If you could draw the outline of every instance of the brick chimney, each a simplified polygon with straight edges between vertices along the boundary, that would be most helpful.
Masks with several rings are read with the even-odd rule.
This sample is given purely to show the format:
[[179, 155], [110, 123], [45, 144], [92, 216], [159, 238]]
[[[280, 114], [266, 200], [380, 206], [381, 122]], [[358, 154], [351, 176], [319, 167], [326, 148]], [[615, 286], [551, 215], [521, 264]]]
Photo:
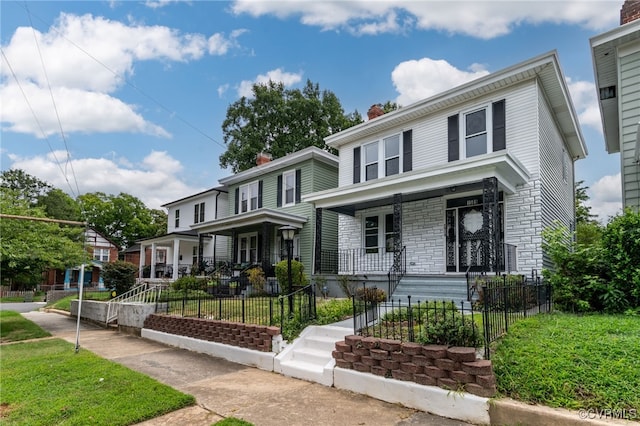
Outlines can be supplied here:
[[267, 163], [271, 161], [272, 157], [270, 154], [262, 152], [261, 152], [257, 154], [256, 158], [256, 162], [257, 166], [260, 166]]
[[375, 104], [370, 107], [370, 108], [367, 113], [369, 121], [384, 114], [384, 112], [380, 106], [379, 104]]
[[620, 25], [623, 25], [627, 23], [631, 22], [640, 18], [640, 0], [625, 0], [620, 12]]

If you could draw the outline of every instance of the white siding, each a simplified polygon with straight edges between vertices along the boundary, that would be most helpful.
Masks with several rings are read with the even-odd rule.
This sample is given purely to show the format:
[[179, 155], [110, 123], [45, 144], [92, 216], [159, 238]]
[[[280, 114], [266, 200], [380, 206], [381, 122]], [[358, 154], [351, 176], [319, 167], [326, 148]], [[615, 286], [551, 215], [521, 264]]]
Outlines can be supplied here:
[[[543, 97], [539, 96], [539, 110], [540, 166], [541, 214], [541, 225], [543, 229], [553, 225], [554, 221], [559, 221], [573, 232], [575, 223], [574, 184], [574, 175], [573, 160], [569, 157], [568, 150], [552, 118], [550, 110]], [[545, 268], [552, 267], [551, 261], [545, 256], [542, 263]], [[565, 176], [563, 178], [563, 169], [566, 165]]]
[[622, 176], [623, 203], [624, 207], [640, 208], [640, 166], [634, 162], [637, 126], [640, 121], [640, 51], [620, 57], [620, 117], [622, 121], [620, 158], [621, 162]]
[[391, 130], [340, 147], [339, 186], [351, 185], [353, 181], [353, 148], [408, 129], [413, 129], [413, 170], [436, 166], [448, 163], [447, 126], [447, 117], [472, 108], [505, 99], [506, 109], [506, 132], [507, 150], [519, 160], [535, 178], [538, 174], [537, 125], [536, 115], [537, 103], [537, 86], [535, 80], [527, 82], [476, 100], [458, 105], [454, 108], [443, 110]]
[[[205, 215], [204, 222], [216, 219], [216, 202], [218, 203], [217, 208], [217, 219], [228, 216], [228, 194], [224, 192], [220, 192], [218, 197], [216, 198], [217, 191], [211, 191], [197, 196], [191, 197], [179, 203], [173, 205], [168, 208], [168, 215], [167, 232], [170, 233], [190, 230], [194, 222], [194, 209], [196, 204], [205, 203]], [[175, 210], [180, 209], [180, 216], [179, 227], [175, 227]]]

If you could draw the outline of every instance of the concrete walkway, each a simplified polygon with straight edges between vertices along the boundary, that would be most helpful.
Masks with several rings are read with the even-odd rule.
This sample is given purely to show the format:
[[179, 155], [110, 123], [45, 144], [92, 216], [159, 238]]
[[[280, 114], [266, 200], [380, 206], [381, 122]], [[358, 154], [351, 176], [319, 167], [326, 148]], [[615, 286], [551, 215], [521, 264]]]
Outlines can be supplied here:
[[[182, 409], [140, 424], [143, 425], [210, 425], [226, 417], [237, 417], [259, 426], [306, 425], [437, 425], [450, 426], [468, 424], [455, 420], [447, 419], [357, 394], [328, 387], [233, 363], [222, 359], [171, 347], [155, 342], [81, 322], [79, 343], [81, 348], [145, 374], [196, 398], [197, 406]], [[54, 335], [75, 344], [76, 340], [76, 320], [63, 314], [33, 311], [23, 315]]]

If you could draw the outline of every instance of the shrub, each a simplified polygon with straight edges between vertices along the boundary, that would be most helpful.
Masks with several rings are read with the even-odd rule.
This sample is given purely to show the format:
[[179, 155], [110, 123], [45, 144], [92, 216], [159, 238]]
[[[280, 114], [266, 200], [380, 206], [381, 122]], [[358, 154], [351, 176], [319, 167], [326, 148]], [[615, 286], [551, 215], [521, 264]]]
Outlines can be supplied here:
[[359, 287], [356, 291], [356, 299], [367, 302], [374, 303], [380, 303], [386, 301], [386, 293], [384, 290], [373, 287]]
[[[293, 287], [306, 286], [308, 283], [308, 279], [304, 273], [304, 267], [302, 263], [295, 260], [291, 260], [292, 282]], [[275, 269], [276, 277], [280, 285], [281, 292], [286, 294], [289, 290], [288, 275], [288, 260], [284, 260], [276, 264]]]
[[444, 311], [434, 310], [433, 313], [429, 310], [429, 314], [425, 319], [422, 332], [418, 337], [417, 341], [422, 344], [433, 344], [453, 346], [477, 347], [480, 342], [480, 333], [476, 325], [471, 319], [466, 317], [455, 308], [453, 309]]
[[172, 284], [172, 288], [177, 291], [200, 290], [206, 290], [207, 284], [207, 280], [195, 277], [196, 276], [186, 275], [175, 280]]
[[118, 260], [114, 262], [104, 264], [101, 274], [106, 288], [111, 290], [115, 290], [117, 295], [123, 294], [132, 288], [135, 283], [135, 274], [138, 270], [137, 266], [131, 263]]
[[265, 274], [262, 268], [258, 266], [250, 269], [247, 272], [247, 277], [249, 282], [252, 286], [253, 292], [259, 294], [263, 294], [266, 292], [265, 289], [266, 281]]
[[354, 280], [352, 280], [353, 277], [349, 275], [338, 275], [338, 283], [343, 292], [348, 299], [355, 295], [355, 291], [357, 284]]

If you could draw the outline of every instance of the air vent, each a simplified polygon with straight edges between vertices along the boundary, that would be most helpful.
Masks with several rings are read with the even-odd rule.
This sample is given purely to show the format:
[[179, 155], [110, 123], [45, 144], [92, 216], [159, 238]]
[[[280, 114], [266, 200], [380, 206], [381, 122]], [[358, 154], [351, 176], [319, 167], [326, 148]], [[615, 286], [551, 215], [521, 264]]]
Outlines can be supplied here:
[[608, 87], [600, 88], [600, 100], [610, 99], [616, 97], [616, 86], [610, 86]]

